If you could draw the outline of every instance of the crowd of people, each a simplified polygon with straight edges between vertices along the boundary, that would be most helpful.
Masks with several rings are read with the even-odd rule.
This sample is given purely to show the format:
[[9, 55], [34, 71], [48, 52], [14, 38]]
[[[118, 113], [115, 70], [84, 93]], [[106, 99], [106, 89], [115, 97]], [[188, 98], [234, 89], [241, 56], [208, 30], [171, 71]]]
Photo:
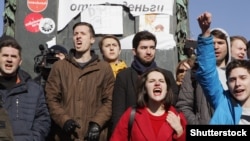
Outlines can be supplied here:
[[140, 31], [135, 34], [132, 41], [132, 50], [134, 59], [130, 65], [120, 59], [121, 47], [119, 39], [113, 35], [104, 35], [98, 43], [102, 58], [91, 48], [95, 42], [95, 31], [92, 25], [86, 22], [78, 22], [73, 27], [73, 48], [68, 51], [63, 46], [57, 45], [52, 47], [58, 59], [48, 71], [43, 70], [36, 78], [32, 79], [28, 73], [21, 69], [22, 59], [21, 53], [22, 48], [14, 37], [3, 35], [0, 40], [0, 127], [7, 127], [0, 130], [5, 136], [0, 138], [9, 141], [15, 140], [20, 141], [84, 141], [119, 141], [123, 140], [132, 141], [144, 140], [157, 141], [161, 140], [176, 141], [186, 141], [186, 125], [230, 124], [228, 125], [250, 124], [250, 77], [249, 44], [246, 38], [240, 35], [230, 36], [223, 28], [211, 28], [212, 14], [205, 11], [197, 19], [201, 32], [197, 39], [197, 45], [188, 50], [187, 59], [179, 61], [174, 75], [171, 71], [157, 65], [155, 61], [157, 40], [154, 34], [148, 31]]

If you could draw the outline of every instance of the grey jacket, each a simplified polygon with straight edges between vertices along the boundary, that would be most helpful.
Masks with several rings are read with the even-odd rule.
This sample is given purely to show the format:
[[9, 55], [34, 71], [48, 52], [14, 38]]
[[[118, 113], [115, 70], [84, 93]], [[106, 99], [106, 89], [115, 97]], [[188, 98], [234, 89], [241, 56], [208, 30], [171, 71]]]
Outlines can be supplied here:
[[183, 112], [187, 118], [188, 124], [208, 124], [211, 118], [213, 111], [213, 110], [206, 98], [201, 87], [195, 79], [194, 77], [192, 81], [192, 71], [190, 70], [188, 70], [184, 78], [184, 80], [179, 92], [178, 99], [176, 104], [176, 108]]

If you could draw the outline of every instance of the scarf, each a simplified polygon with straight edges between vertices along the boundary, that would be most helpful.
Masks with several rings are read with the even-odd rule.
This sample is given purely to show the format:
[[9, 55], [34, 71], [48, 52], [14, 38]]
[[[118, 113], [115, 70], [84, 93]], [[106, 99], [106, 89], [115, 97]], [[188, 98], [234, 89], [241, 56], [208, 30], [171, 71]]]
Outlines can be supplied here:
[[134, 59], [131, 65], [132, 68], [136, 70], [139, 74], [140, 75], [147, 71], [148, 70], [152, 68], [156, 68], [157, 66], [155, 61], [152, 61], [150, 65], [146, 66], [140, 62], [140, 60], [135, 56], [134, 55]]
[[9, 77], [0, 76], [0, 89], [9, 89], [13, 87], [15, 85], [16, 85], [19, 80], [17, 76], [17, 75]]

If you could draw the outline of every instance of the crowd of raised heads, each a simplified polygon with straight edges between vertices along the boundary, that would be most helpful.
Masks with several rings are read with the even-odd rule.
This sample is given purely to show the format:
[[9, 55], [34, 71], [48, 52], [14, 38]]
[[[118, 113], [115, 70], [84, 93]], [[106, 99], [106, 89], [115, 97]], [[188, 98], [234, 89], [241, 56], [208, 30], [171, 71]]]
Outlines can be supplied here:
[[[196, 73], [197, 81], [201, 86], [208, 101], [214, 110], [210, 121], [209, 119], [209, 124], [237, 125], [246, 124], [250, 125], [250, 105], [250, 92], [249, 88], [250, 82], [250, 61], [247, 59], [236, 59], [227, 55], [231, 61], [227, 60], [229, 62], [224, 62], [225, 67], [223, 74], [223, 78], [226, 80], [222, 80], [221, 73], [222, 71], [218, 69], [218, 60], [222, 64], [221, 59], [217, 59], [218, 55], [215, 49], [216, 48], [214, 42], [216, 37], [212, 36], [213, 35], [211, 31], [212, 15], [210, 12], [203, 12], [197, 19], [199, 25], [201, 30], [201, 33], [198, 39], [199, 44], [197, 48], [197, 58], [198, 68]], [[222, 81], [226, 82], [227, 89], [222, 85]], [[230, 49], [226, 52], [231, 53], [233, 52]]]
[[[182, 78], [182, 83], [177, 81], [177, 84], [181, 84], [176, 105], [177, 109], [183, 112], [187, 120], [188, 124], [192, 125], [227, 124], [233, 125], [244, 124], [249, 124], [250, 111], [248, 106], [250, 101], [248, 97], [250, 94], [248, 88], [250, 77], [249, 59], [250, 49], [250, 41], [243, 36], [239, 35], [230, 35], [227, 31], [222, 28], [214, 28], [210, 27], [212, 20], [212, 14], [208, 12], [205, 12], [198, 16], [197, 20], [201, 30], [201, 34], [198, 36], [196, 41], [191, 40], [187, 40], [184, 49], [184, 53], [188, 59], [180, 60], [176, 70], [176, 80], [178, 80], [177, 74], [182, 74], [178, 72], [179, 68], [183, 68], [184, 65], [179, 65], [191, 58], [195, 60], [193, 67], [187, 70]], [[195, 45], [189, 45], [195, 42]], [[237, 106], [233, 108], [232, 104]], [[244, 78], [240, 76], [245, 76]]]
[[[233, 59], [246, 60], [250, 60], [250, 40], [248, 41], [244, 36], [238, 35], [234, 35], [230, 36], [224, 29], [220, 28], [213, 28], [212, 30], [211, 28], [211, 33], [214, 37], [224, 39], [225, 43], [225, 46], [227, 46], [228, 50], [225, 50], [225, 54], [226, 54], [231, 57], [227, 59], [227, 62], [229, 62]], [[187, 39], [184, 46], [183, 51], [183, 55], [187, 57], [183, 60], [179, 60], [176, 69], [176, 81], [178, 86], [180, 86], [183, 79], [185, 75], [185, 72], [189, 69], [196, 66], [195, 64], [196, 56], [197, 40], [195, 40]], [[216, 47], [216, 46], [220, 46], [223, 45], [219, 42], [216, 42], [216, 40], [213, 42], [216, 44], [215, 49], [220, 47]]]
[[[68, 141], [86, 140], [91, 141], [119, 141], [123, 140], [138, 141], [153, 140], [186, 141], [186, 125], [197, 125], [222, 124], [227, 125], [250, 124], [250, 60], [250, 44], [245, 37], [238, 35], [231, 36], [222, 28], [211, 28], [212, 13], [206, 12], [199, 15], [197, 19], [201, 32], [196, 41], [187, 39], [183, 51], [186, 58], [178, 62], [175, 73], [158, 65], [155, 60], [156, 56], [157, 37], [147, 30], [136, 32], [132, 40], [132, 47], [133, 59], [131, 64], [126, 64], [124, 60], [120, 60], [121, 44], [118, 38], [113, 35], [103, 35], [98, 44], [102, 57], [92, 51], [92, 46], [95, 42], [95, 31], [92, 25], [86, 22], [76, 22], [72, 29], [72, 47], [69, 51], [62, 46], [56, 45], [51, 48], [54, 52], [53, 57], [57, 58], [47, 74], [40, 73], [39, 77], [32, 79], [30, 75], [20, 67], [22, 63], [22, 48], [14, 38], [7, 36], [0, 38], [0, 116], [8, 119], [3, 121], [8, 126], [5, 140], [13, 139], [19, 141], [25, 140]], [[47, 57], [39, 65], [38, 69], [46, 67]]]

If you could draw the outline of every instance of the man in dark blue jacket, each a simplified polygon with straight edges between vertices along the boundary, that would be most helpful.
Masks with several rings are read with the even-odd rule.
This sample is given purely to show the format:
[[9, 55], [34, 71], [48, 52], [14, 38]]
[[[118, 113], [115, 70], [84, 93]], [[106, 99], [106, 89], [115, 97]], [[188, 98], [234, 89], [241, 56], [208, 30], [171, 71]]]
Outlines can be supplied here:
[[49, 131], [50, 127], [50, 117], [46, 103], [43, 89], [41, 86], [31, 79], [30, 75], [24, 71], [19, 68], [22, 62], [21, 56], [21, 52], [22, 48], [15, 39], [9, 36], [4, 36], [0, 38], [0, 94], [2, 98], [2, 106], [7, 112], [9, 116], [11, 125], [13, 130], [14, 139], [17, 141], [25, 141], [29, 140], [36, 141], [44, 141]]

